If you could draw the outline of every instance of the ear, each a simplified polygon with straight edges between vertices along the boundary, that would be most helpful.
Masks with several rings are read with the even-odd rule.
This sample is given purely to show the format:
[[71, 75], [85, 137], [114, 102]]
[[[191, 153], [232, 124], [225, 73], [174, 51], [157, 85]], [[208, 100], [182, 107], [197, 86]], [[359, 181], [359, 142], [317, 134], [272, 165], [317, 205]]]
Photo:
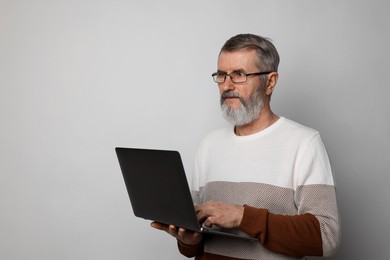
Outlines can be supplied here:
[[277, 82], [278, 78], [278, 72], [271, 72], [268, 76], [268, 80], [267, 85], [265, 91], [266, 95], [270, 96], [272, 94]]

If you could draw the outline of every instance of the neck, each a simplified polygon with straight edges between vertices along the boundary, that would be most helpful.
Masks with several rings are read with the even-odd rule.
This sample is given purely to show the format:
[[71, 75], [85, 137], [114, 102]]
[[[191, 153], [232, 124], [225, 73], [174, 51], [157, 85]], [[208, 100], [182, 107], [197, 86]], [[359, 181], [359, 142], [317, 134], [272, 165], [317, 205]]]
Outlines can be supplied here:
[[279, 118], [280, 117], [273, 113], [269, 107], [264, 107], [261, 111], [259, 117], [250, 123], [245, 125], [239, 126], [235, 126], [235, 134], [239, 136], [244, 136], [253, 134], [259, 132], [268, 127], [274, 123], [279, 119]]

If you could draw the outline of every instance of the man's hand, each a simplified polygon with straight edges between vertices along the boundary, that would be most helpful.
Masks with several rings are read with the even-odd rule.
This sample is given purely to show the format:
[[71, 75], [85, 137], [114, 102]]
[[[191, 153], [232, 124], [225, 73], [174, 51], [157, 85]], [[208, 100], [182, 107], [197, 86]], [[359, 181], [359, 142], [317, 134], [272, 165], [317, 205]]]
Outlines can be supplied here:
[[182, 243], [188, 245], [195, 245], [200, 243], [202, 239], [202, 234], [198, 232], [187, 230], [183, 228], [177, 228], [176, 226], [172, 225], [167, 225], [157, 222], [152, 222], [151, 225], [154, 228], [165, 231], [169, 234], [174, 237]]
[[210, 201], [205, 204], [201, 205], [196, 205], [195, 208], [197, 215], [199, 221], [208, 227], [215, 225], [222, 228], [237, 228], [240, 224], [242, 220], [244, 210], [243, 206], [228, 204], [223, 203], [214, 201]]

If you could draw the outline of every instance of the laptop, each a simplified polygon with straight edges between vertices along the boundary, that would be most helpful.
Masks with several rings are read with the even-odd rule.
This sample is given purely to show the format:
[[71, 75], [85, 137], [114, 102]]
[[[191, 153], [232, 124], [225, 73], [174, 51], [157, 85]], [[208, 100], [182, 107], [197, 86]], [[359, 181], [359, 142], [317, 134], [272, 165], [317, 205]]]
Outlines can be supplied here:
[[135, 216], [169, 225], [170, 224], [190, 230], [210, 234], [242, 238], [253, 240], [258, 240], [248, 236], [244, 233], [236, 230], [230, 230], [220, 229], [215, 227], [209, 228], [201, 226], [197, 219], [194, 206], [180, 154], [178, 151], [118, 147], [115, 148], [118, 159], [132, 207]]

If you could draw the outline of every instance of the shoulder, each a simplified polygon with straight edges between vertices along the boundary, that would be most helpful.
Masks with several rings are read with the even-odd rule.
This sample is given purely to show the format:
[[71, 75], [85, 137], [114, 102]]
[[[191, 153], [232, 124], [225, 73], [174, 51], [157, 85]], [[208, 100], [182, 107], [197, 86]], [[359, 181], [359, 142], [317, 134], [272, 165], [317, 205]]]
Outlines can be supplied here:
[[306, 139], [311, 139], [316, 136], [319, 136], [319, 132], [316, 130], [310, 127], [301, 124], [292, 120], [285, 118], [283, 118], [283, 123], [281, 126], [281, 131], [289, 135], [293, 135], [298, 138], [300, 137]]

